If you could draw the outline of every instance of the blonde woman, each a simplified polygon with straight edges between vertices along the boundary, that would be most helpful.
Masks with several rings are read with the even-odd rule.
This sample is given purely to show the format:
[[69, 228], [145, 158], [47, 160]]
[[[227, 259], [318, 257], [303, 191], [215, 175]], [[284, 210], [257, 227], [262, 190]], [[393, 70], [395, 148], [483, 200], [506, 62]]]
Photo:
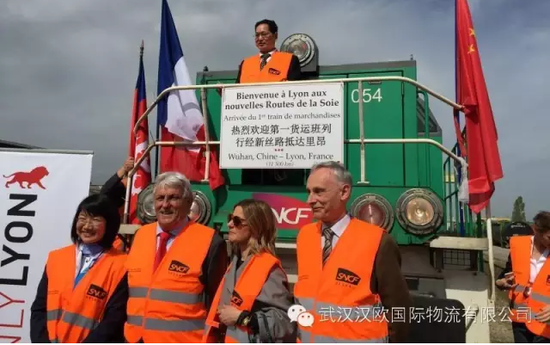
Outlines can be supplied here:
[[289, 291], [287, 278], [280, 261], [274, 254], [276, 231], [275, 219], [271, 208], [264, 202], [251, 199], [246, 199], [235, 205], [233, 213], [228, 216], [228, 224], [229, 230], [228, 239], [232, 246], [232, 260], [216, 294], [206, 322], [205, 342], [238, 342], [242, 343], [255, 342], [296, 342], [295, 326], [288, 317], [287, 311], [293, 303], [293, 299]]

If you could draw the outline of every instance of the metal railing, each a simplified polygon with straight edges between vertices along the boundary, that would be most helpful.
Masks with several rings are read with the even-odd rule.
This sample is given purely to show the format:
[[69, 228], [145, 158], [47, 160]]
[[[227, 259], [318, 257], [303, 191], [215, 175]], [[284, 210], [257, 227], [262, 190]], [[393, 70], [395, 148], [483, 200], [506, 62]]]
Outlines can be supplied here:
[[[205, 129], [205, 141], [177, 142], [155, 141], [148, 146], [144, 153], [135, 163], [134, 167], [128, 174], [128, 186], [131, 186], [132, 177], [139, 166], [153, 148], [165, 146], [205, 146], [206, 166], [203, 182], [207, 182], [209, 175], [211, 145], [220, 145], [220, 141], [211, 141], [208, 125], [209, 121], [206, 96], [206, 90], [210, 89], [221, 90], [241, 87], [310, 84], [343, 83], [357, 82], [359, 95], [363, 95], [363, 82], [375, 82], [394, 81], [416, 86], [417, 96], [420, 92], [424, 96], [425, 112], [425, 133], [424, 138], [404, 139], [366, 139], [364, 131], [364, 102], [358, 101], [358, 110], [359, 138], [343, 140], [347, 144], [360, 144], [361, 173], [359, 183], [368, 184], [366, 177], [366, 154], [365, 145], [370, 144], [417, 144], [421, 143], [434, 146], [447, 155], [444, 166], [450, 171], [451, 158], [458, 165], [467, 167], [466, 160], [456, 155], [456, 147], [450, 150], [438, 142], [429, 137], [429, 118], [428, 95], [432, 96], [451, 107], [455, 113], [462, 111], [463, 107], [410, 78], [394, 76], [370, 77], [308, 80], [276, 82], [237, 84], [220, 84], [177, 86], [168, 88], [161, 92], [138, 120], [133, 130], [136, 135], [141, 122], [146, 120], [149, 115], [162, 99], [174, 91], [185, 90], [195, 90], [200, 89], [201, 93], [202, 112]], [[453, 205], [457, 216], [461, 207], [468, 220], [465, 224], [471, 224], [472, 214], [467, 205], [459, 206], [457, 198], [458, 188], [456, 181], [454, 186], [456, 190], [448, 192], [446, 180], [444, 180], [444, 199], [447, 209], [444, 213], [453, 215]], [[489, 267], [491, 281], [488, 285], [492, 286], [494, 279], [491, 216], [490, 205], [486, 209], [487, 221], [487, 232]], [[130, 195], [130, 188], [127, 189], [124, 211], [125, 220], [127, 220]], [[495, 296], [494, 289], [491, 289], [490, 302], [494, 304]], [[468, 234], [474, 234], [474, 227], [469, 225]], [[447, 175], [445, 169], [443, 179], [454, 174]], [[478, 232], [476, 236], [483, 236]], [[425, 159], [429, 159], [429, 154]]]
[[[312, 84], [345, 83], [358, 82], [359, 94], [361, 94], [363, 86], [363, 82], [371, 82], [394, 81], [410, 84], [426, 93], [431, 95], [455, 109], [460, 111], [463, 107], [412, 79], [404, 77], [391, 76], [381, 77], [371, 77], [349, 78], [306, 80], [296, 81], [274, 82], [235, 84], [221, 84], [199, 85], [176, 86], [168, 88], [162, 91], [137, 121], [133, 130], [136, 135], [140, 124], [143, 122], [162, 99], [174, 91], [200, 89], [201, 93], [202, 113], [205, 125], [205, 141], [183, 142], [157, 142], [151, 143], [147, 149], [146, 153], [150, 153], [151, 149], [157, 146], [200, 146], [205, 145], [206, 163], [205, 175], [203, 181], [208, 181], [209, 172], [208, 169], [210, 161], [210, 145], [220, 145], [220, 141], [211, 141], [207, 126], [209, 122], [206, 101], [206, 90], [211, 89], [224, 90], [222, 89], [256, 86], [267, 86], [301, 84]], [[365, 139], [364, 128], [364, 106], [363, 102], [358, 102], [358, 120], [360, 128], [360, 139], [348, 139], [344, 143], [361, 144], [361, 174], [360, 183], [366, 183], [365, 144], [372, 143], [426, 143], [437, 147], [451, 157], [463, 164], [465, 163], [454, 153], [435, 141], [430, 139]], [[144, 154], [136, 163], [135, 167], [130, 171], [129, 176], [133, 175], [139, 165], [146, 155]]]
[[[237, 84], [220, 84], [175, 86], [163, 90], [140, 117], [137, 121], [133, 130], [136, 135], [142, 121], [146, 120], [148, 116], [163, 98], [167, 97], [172, 91], [201, 89], [202, 115], [204, 119], [205, 129], [205, 141], [185, 142], [155, 141], [149, 144], [144, 153], [137, 161], [134, 167], [128, 174], [128, 182], [131, 183], [131, 178], [141, 163], [155, 147], [172, 146], [205, 146], [206, 164], [202, 182], [209, 182], [209, 173], [211, 145], [221, 145], [220, 141], [211, 141], [208, 127], [209, 121], [209, 116], [207, 108], [206, 90], [210, 89], [221, 90], [231, 88], [258, 86], [268, 86], [300, 84], [345, 83], [357, 82], [359, 95], [362, 95], [363, 82], [375, 82], [392, 81], [404, 83], [415, 86], [417, 95], [422, 94], [424, 103], [424, 138], [374, 139], [366, 139], [364, 131], [364, 102], [358, 101], [358, 121], [360, 132], [359, 139], [350, 139], [344, 140], [344, 144], [360, 144], [360, 175], [359, 184], [368, 184], [366, 177], [366, 154], [365, 145], [370, 144], [425, 144], [434, 146], [447, 155], [444, 166], [444, 180], [447, 176], [451, 176], [451, 159], [459, 165], [466, 166], [467, 162], [456, 154], [456, 147], [450, 150], [438, 142], [429, 137], [429, 111], [428, 94], [432, 96], [453, 108], [453, 112], [460, 112], [463, 107], [438, 93], [410, 78], [394, 76], [343, 78], [293, 81]], [[446, 214], [452, 214], [453, 205], [458, 206], [457, 195], [459, 191], [455, 183], [455, 191], [448, 191], [448, 184], [444, 182], [444, 199], [447, 210]], [[467, 206], [463, 205], [465, 213], [471, 216], [471, 212]], [[429, 164], [430, 155], [426, 154], [426, 164]], [[472, 234], [472, 228], [468, 227], [468, 233]], [[127, 200], [129, 200], [129, 190], [127, 190]], [[128, 211], [125, 206], [125, 216]]]
[[[426, 108], [425, 121], [426, 132], [424, 138], [376, 139], [366, 139], [364, 131], [364, 102], [358, 101], [358, 122], [361, 136], [357, 139], [350, 139], [344, 140], [344, 144], [360, 144], [360, 178], [357, 184], [368, 184], [366, 177], [366, 144], [425, 144], [434, 146], [461, 165], [466, 166], [466, 161], [438, 142], [429, 138], [429, 110], [427, 100], [428, 94], [452, 107], [454, 111], [460, 111], [463, 107], [414, 80], [405, 77], [391, 76], [382, 76], [378, 77], [368, 77], [346, 78], [291, 81], [236, 84], [220, 84], [176, 86], [168, 88], [162, 91], [139, 118], [133, 129], [135, 135], [142, 121], [146, 121], [148, 116], [163, 98], [167, 97], [173, 91], [200, 89], [201, 93], [202, 113], [205, 130], [205, 140], [192, 142], [160, 141], [155, 141], [149, 144], [142, 156], [136, 161], [134, 167], [128, 174], [128, 186], [132, 186], [132, 178], [135, 172], [154, 147], [171, 146], [205, 146], [206, 164], [202, 182], [208, 182], [209, 178], [210, 154], [211, 150], [210, 145], [220, 145], [220, 141], [211, 141], [208, 127], [209, 117], [207, 106], [206, 90], [210, 89], [221, 90], [231, 88], [240, 88], [254, 86], [266, 86], [270, 87], [278, 85], [322, 84], [333, 83], [348, 83], [357, 82], [359, 95], [363, 92], [363, 82], [376, 82], [391, 81], [409, 84], [416, 87], [416, 91], [423, 94]], [[126, 200], [124, 210], [124, 221], [128, 221], [129, 202], [130, 196], [130, 188], [126, 189]]]
[[[206, 96], [206, 90], [211, 89], [220, 90], [243, 87], [310, 84], [345, 83], [357, 82], [359, 95], [363, 94], [363, 82], [375, 82], [394, 81], [412, 85], [416, 88], [417, 96], [420, 92], [424, 96], [425, 112], [425, 133], [424, 138], [404, 139], [366, 139], [364, 131], [364, 102], [358, 101], [358, 123], [360, 130], [359, 138], [343, 140], [347, 144], [360, 144], [360, 157], [361, 167], [359, 184], [368, 184], [366, 177], [366, 144], [407, 144], [411, 143], [416, 144], [422, 143], [436, 147], [448, 156], [444, 163], [450, 168], [451, 159], [458, 165], [467, 167], [466, 160], [456, 155], [456, 147], [450, 150], [438, 142], [429, 137], [429, 119], [428, 94], [453, 108], [455, 114], [463, 110], [462, 106], [416, 81], [406, 77], [390, 76], [382, 76], [378, 77], [369, 77], [326, 79], [274, 82], [235, 84], [219, 84], [176, 86], [163, 90], [137, 121], [133, 130], [136, 135], [140, 124], [146, 120], [148, 116], [164, 97], [168, 96], [173, 91], [201, 89], [201, 97], [202, 113], [205, 129], [205, 141], [177, 142], [155, 141], [148, 146], [144, 153], [135, 163], [134, 167], [128, 174], [128, 186], [131, 186], [131, 179], [137, 169], [153, 148], [165, 146], [205, 146], [206, 166], [203, 182], [208, 182], [211, 150], [210, 145], [220, 145], [220, 141], [211, 141], [208, 125], [209, 121]], [[487, 217], [487, 238], [489, 246], [489, 259], [491, 277], [494, 281], [492, 243], [492, 235], [490, 211], [490, 205], [486, 209]], [[445, 201], [449, 203], [449, 211], [453, 206], [452, 198], [455, 198], [455, 208], [458, 208], [457, 197], [458, 189], [455, 183], [455, 190], [446, 195], [447, 185], [444, 180]], [[130, 194], [130, 188], [127, 189], [124, 213], [124, 218], [127, 222]], [[467, 205], [462, 205], [464, 213], [471, 217], [471, 212]], [[491, 298], [494, 302], [494, 291], [491, 291]], [[474, 228], [469, 228], [471, 234]], [[444, 170], [444, 179], [446, 175]]]
[[[444, 175], [443, 178], [444, 188], [443, 199], [446, 207], [445, 214], [445, 221], [448, 226], [447, 232], [454, 234], [459, 234], [466, 237], [476, 237], [478, 236], [472, 222], [472, 213], [468, 206], [458, 201], [459, 187], [458, 175], [456, 170], [456, 166], [448, 157], [443, 164]], [[455, 145], [451, 151], [456, 154], [458, 144]], [[461, 226], [466, 230], [463, 234], [460, 230]], [[463, 219], [460, 219], [460, 215], [461, 211], [463, 215]]]
[[[481, 214], [474, 215], [468, 205], [458, 200], [459, 186], [458, 171], [456, 166], [448, 156], [443, 163], [444, 202], [445, 208], [444, 217], [444, 221], [447, 226], [447, 232], [452, 236], [457, 236], [469, 238], [486, 238], [487, 242], [488, 266], [490, 282], [489, 284], [490, 290], [489, 304], [494, 305], [496, 297], [496, 293], [494, 285], [495, 278], [492, 228], [491, 209], [490, 203], [486, 208], [485, 213], [486, 217], [485, 224], [486, 233], [484, 230]], [[478, 255], [480, 271], [484, 272], [484, 260], [482, 251]], [[455, 155], [459, 148], [459, 143], [457, 142], [451, 150]], [[464, 226], [464, 232], [459, 228]], [[466, 176], [461, 177], [466, 179]], [[454, 116], [457, 115], [455, 111]]]

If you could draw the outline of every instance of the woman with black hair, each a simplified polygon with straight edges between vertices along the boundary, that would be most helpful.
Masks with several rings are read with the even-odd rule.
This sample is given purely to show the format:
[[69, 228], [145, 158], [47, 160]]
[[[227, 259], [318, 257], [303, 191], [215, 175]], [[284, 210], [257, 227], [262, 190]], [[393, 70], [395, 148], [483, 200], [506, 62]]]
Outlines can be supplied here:
[[126, 319], [126, 304], [128, 299], [127, 276], [125, 267], [126, 255], [112, 247], [120, 225], [120, 218], [116, 207], [104, 194], [94, 194], [84, 199], [78, 207], [72, 224], [71, 237], [73, 244], [53, 251], [49, 253], [43, 276], [38, 286], [36, 298], [31, 307], [31, 325], [30, 336], [32, 342], [68, 342], [72, 343], [87, 342], [101, 343], [110, 342], [124, 342], [123, 330]]

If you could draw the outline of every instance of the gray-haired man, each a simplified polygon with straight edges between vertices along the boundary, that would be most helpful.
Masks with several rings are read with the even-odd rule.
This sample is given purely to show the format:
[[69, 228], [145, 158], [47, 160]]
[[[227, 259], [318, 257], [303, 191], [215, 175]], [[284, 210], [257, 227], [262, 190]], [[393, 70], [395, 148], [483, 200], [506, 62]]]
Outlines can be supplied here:
[[153, 342], [172, 343], [201, 342], [208, 310], [227, 267], [228, 258], [226, 245], [222, 238], [216, 234], [214, 229], [195, 223], [188, 218], [193, 199], [190, 183], [182, 174], [175, 172], [167, 172], [158, 176], [154, 187], [154, 199], [157, 222], [143, 226], [137, 232], [127, 261], [129, 292], [127, 311], [128, 317], [125, 327], [125, 337], [128, 342]]
[[[352, 185], [352, 177], [342, 164], [335, 162], [324, 162], [313, 167], [307, 182], [308, 203], [317, 222], [305, 226], [300, 230], [297, 240], [298, 280], [294, 289], [296, 300], [310, 313], [302, 317], [314, 317], [312, 325], [308, 328], [298, 321], [300, 342], [388, 342], [407, 342], [408, 322], [391, 323], [391, 309], [400, 309], [406, 316], [412, 303], [405, 280], [400, 269], [401, 260], [399, 250], [391, 235], [379, 227], [350, 216], [347, 211], [347, 203], [351, 195]], [[386, 317], [381, 316], [383, 310], [390, 312]], [[332, 309], [335, 313], [327, 314]]]

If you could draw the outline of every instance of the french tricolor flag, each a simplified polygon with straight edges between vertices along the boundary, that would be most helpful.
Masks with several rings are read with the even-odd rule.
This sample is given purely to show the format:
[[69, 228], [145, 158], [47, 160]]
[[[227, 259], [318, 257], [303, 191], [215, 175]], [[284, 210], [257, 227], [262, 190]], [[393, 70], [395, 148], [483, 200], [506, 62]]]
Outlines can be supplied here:
[[[205, 141], [205, 134], [204, 121], [196, 95], [195, 90], [180, 90], [172, 92], [158, 104], [158, 124], [161, 128], [161, 141]], [[166, 0], [162, 0], [162, 13], [160, 43], [158, 79], [158, 95], [167, 88], [174, 86], [192, 85], [188, 70], [170, 9]], [[206, 165], [205, 146], [182, 146], [178, 147], [161, 147], [160, 152], [160, 172], [171, 171], [179, 171], [192, 181], [199, 181], [203, 180]], [[211, 189], [215, 189], [226, 182], [221, 174], [215, 152], [211, 150], [210, 159], [209, 180]]]

